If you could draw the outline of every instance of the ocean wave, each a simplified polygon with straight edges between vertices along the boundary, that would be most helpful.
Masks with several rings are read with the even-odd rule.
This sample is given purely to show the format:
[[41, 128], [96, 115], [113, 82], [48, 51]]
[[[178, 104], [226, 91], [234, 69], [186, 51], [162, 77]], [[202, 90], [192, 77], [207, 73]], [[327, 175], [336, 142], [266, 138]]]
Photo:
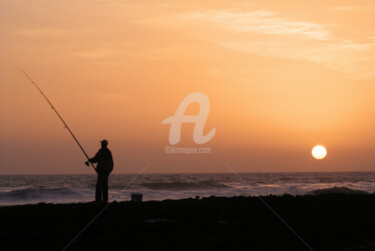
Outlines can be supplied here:
[[80, 193], [67, 187], [51, 188], [44, 188], [40, 186], [39, 187], [27, 188], [22, 189], [18, 189], [6, 192], [0, 192], [0, 201], [19, 200], [29, 200], [47, 198], [51, 199], [52, 198], [62, 198], [78, 196], [80, 195]]
[[226, 188], [230, 188], [230, 187], [222, 183], [210, 181], [201, 181], [197, 182], [151, 182], [141, 183], [138, 185], [148, 189], [159, 190], [185, 190], [204, 189], [209, 189]]
[[[342, 193], [351, 194], [375, 194], [375, 172], [373, 173], [320, 173], [290, 174], [241, 174], [240, 178], [231, 174], [146, 174], [142, 175], [114, 174], [110, 176], [109, 187], [109, 194], [110, 200], [124, 201], [130, 199], [131, 193], [142, 193], [145, 201], [150, 200], [179, 199], [200, 196], [200, 197], [219, 196], [229, 197], [234, 196], [260, 196], [289, 194], [295, 196]], [[14, 204], [30, 204], [42, 202], [55, 203], [67, 203], [91, 201], [95, 198], [96, 175], [63, 175], [51, 176], [47, 175], [5, 176], [0, 176], [0, 206]], [[321, 182], [329, 180], [329, 182]]]
[[347, 187], [338, 187], [334, 186], [336, 187], [330, 188], [319, 189], [313, 190], [307, 193], [309, 195], [313, 195], [330, 194], [369, 194], [368, 192], [360, 190], [357, 190], [351, 189]]

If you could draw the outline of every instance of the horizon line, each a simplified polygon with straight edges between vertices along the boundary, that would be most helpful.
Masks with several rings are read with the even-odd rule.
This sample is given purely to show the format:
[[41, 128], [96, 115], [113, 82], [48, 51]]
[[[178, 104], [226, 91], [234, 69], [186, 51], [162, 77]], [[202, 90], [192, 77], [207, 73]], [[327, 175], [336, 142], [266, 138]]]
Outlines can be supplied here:
[[[370, 173], [375, 172], [375, 170], [371, 170], [365, 171], [366, 170], [363, 170], [359, 171], [295, 171], [275, 172], [271, 172], [273, 171], [267, 172], [235, 172], [238, 174], [273, 174], [294, 173]], [[204, 172], [200, 173], [188, 172], [170, 173], [162, 172], [158, 172], [150, 173], [152, 172], [148, 173], [144, 173], [141, 175], [158, 175], [158, 174], [162, 175], [166, 175], [187, 174], [234, 174], [231, 172]], [[34, 174], [0, 174], [0, 176], [13, 176], [44, 175], [95, 175], [94, 173], [90, 174], [84, 173], [79, 173], [73, 174], [75, 173], [47, 174], [41, 174], [36, 173]], [[137, 173], [111, 173], [111, 175], [137, 175]]]

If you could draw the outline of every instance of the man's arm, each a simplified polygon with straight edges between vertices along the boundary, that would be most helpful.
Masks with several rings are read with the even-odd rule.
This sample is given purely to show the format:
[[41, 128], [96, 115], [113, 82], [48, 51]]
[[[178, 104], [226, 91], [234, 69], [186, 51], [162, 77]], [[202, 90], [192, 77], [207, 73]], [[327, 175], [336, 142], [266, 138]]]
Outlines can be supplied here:
[[99, 150], [96, 155], [92, 158], [91, 158], [88, 160], [92, 163], [97, 163], [101, 158], [101, 150]]

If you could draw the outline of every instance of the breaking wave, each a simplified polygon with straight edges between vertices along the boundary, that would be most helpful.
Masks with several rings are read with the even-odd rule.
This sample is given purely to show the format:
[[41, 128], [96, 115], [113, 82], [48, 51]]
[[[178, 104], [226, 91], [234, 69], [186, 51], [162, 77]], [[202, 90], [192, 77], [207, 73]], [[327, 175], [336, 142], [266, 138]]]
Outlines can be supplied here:
[[347, 187], [336, 187], [336, 186], [332, 188], [319, 189], [313, 190], [307, 193], [307, 194], [312, 195], [331, 194], [369, 194], [368, 192], [360, 190], [357, 190], [351, 189]]
[[[110, 176], [109, 187], [109, 200], [126, 201], [131, 199], [131, 193], [142, 193], [145, 201], [154, 200], [175, 199], [216, 196], [228, 197], [237, 196], [260, 196], [289, 194], [294, 196], [307, 195], [334, 194], [375, 194], [375, 172], [371, 173], [263, 173], [242, 173], [237, 175], [229, 174], [144, 174], [140, 175], [130, 174], [114, 174]], [[95, 197], [95, 191], [96, 175], [40, 175], [10, 176], [0, 175], [0, 206], [15, 204], [32, 204], [41, 202], [56, 203], [68, 203], [92, 201]]]
[[34, 188], [30, 188], [18, 189], [6, 192], [0, 192], [0, 201], [8, 201], [21, 200], [19, 201], [30, 200], [49, 199], [72, 198], [81, 196], [81, 193], [72, 189], [67, 187], [53, 188], [47, 188], [38, 187]]
[[198, 182], [152, 182], [140, 183], [139, 185], [143, 187], [148, 189], [159, 190], [185, 190], [206, 189], [228, 188], [230, 187], [222, 183], [210, 181], [200, 181]]

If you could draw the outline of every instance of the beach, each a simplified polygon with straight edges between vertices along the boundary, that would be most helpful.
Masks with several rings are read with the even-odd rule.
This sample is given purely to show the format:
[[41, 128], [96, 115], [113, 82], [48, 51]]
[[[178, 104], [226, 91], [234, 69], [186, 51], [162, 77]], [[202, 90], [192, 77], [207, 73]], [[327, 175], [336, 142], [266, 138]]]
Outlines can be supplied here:
[[[141, 202], [113, 202], [106, 206], [93, 203], [55, 204], [40, 203], [33, 205], [5, 206], [0, 207], [0, 218], [2, 229], [2, 250], [83, 250], [310, 250], [309, 246], [314, 250], [375, 250], [375, 194], [323, 194], [323, 195], [242, 197], [213, 197]], [[79, 232], [84, 229], [83, 233], [75, 239]], [[93, 220], [92, 224], [85, 228]]]

